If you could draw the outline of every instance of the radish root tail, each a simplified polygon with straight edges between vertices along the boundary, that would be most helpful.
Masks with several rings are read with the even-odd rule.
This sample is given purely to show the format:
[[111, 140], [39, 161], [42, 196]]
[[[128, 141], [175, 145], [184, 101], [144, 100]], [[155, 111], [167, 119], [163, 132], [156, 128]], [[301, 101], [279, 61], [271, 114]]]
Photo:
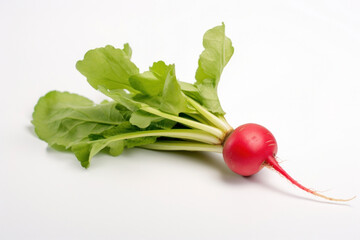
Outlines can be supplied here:
[[301, 189], [318, 197], [320, 197], [327, 200], [334, 201], [344, 202], [352, 200], [357, 197], [356, 196], [346, 199], [342, 199], [329, 197], [319, 193], [318, 192], [305, 187], [299, 183], [288, 174], [279, 164], [275, 158], [276, 157], [270, 156], [269, 156], [264, 165], [276, 171], [287, 179], [293, 184]]

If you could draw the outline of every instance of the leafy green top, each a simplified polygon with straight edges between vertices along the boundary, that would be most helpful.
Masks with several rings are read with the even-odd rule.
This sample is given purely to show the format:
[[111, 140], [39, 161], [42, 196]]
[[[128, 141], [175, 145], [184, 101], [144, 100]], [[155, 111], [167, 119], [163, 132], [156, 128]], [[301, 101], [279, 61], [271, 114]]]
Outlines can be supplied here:
[[227, 64], [232, 56], [234, 51], [231, 41], [225, 34], [225, 28], [224, 24], [221, 25], [209, 30], [205, 33], [203, 41], [203, 45], [205, 49], [201, 54], [198, 63], [199, 65], [195, 75], [196, 81], [195, 85], [198, 89], [202, 99], [202, 104], [210, 111], [214, 113], [225, 114], [221, 107], [217, 94], [217, 88], [222, 72], [224, 68]]
[[200, 55], [198, 68], [195, 77], [197, 81], [193, 84], [179, 81], [176, 77], [174, 64], [167, 64], [162, 61], [155, 62], [147, 71], [140, 73], [138, 68], [131, 60], [132, 51], [128, 43], [121, 50], [109, 45], [88, 51], [85, 55], [83, 60], [77, 62], [76, 67], [87, 79], [90, 85], [112, 99], [99, 104], [94, 104], [91, 100], [73, 93], [52, 91], [40, 98], [34, 110], [32, 123], [39, 138], [45, 141], [52, 147], [58, 150], [72, 151], [84, 167], [88, 167], [93, 156], [102, 151], [115, 156], [121, 154], [124, 148], [141, 147], [159, 150], [186, 150], [221, 151], [221, 144], [225, 136], [231, 129], [224, 118], [224, 112], [220, 104], [217, 94], [217, 88], [222, 71], [230, 59], [234, 51], [230, 39], [225, 36], [225, 26], [223, 24], [207, 31], [204, 36], [203, 44], [205, 49]]

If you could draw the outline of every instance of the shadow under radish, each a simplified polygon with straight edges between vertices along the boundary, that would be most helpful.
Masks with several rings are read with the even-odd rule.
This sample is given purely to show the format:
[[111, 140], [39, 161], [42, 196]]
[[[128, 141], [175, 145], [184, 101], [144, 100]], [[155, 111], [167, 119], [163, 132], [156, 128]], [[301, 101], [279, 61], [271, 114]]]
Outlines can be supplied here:
[[[214, 169], [220, 173], [220, 179], [227, 184], [236, 185], [241, 185], [249, 183], [253, 183], [259, 185], [279, 194], [289, 197], [314, 202], [320, 203], [324, 204], [339, 205], [351, 207], [351, 205], [345, 203], [324, 201], [324, 200], [308, 197], [304, 197], [284, 191], [277, 187], [268, 183], [264, 177], [264, 174], [259, 173], [248, 177], [244, 177], [233, 172], [228, 168], [223, 159], [221, 154], [217, 153], [201, 152], [173, 151], [170, 153], [178, 156], [182, 156], [181, 161], [189, 161], [195, 164], [199, 164], [207, 168]], [[60, 158], [63, 162], [65, 158], [67, 161], [71, 161], [74, 166], [79, 164], [75, 156], [69, 151], [63, 151], [59, 152], [59, 149], [56, 150], [48, 146], [46, 149], [47, 154], [56, 155], [56, 159], [60, 154], [64, 156]], [[26, 128], [27, 132], [37, 139], [37, 136], [32, 125], [28, 125]], [[126, 157], [126, 155], [132, 155], [131, 152], [133, 151], [125, 150], [120, 157]], [[148, 151], [153, 151], [151, 150], [145, 150]]]
[[[305, 197], [295, 194], [288, 192], [277, 187], [269, 183], [266, 179], [267, 178], [266, 174], [259, 173], [248, 177], [241, 176], [231, 171], [224, 162], [221, 154], [214, 153], [200, 152], [189, 152], [175, 151], [170, 153], [180, 156], [183, 156], [182, 161], [190, 161], [196, 164], [200, 164], [205, 167], [215, 169], [219, 171], [221, 180], [227, 184], [235, 185], [254, 184], [258, 185], [271, 191], [284, 196], [317, 203], [326, 204], [346, 206], [351, 207], [349, 204], [341, 202], [332, 202], [320, 199], [313, 198], [309, 197]], [[289, 188], [291, 185], [289, 182]]]

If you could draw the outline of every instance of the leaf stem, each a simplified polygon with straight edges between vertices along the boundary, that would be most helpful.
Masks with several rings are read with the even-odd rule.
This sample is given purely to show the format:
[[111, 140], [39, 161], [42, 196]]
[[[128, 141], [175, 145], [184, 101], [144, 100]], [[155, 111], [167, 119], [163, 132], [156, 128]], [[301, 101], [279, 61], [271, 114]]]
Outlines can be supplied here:
[[215, 126], [220, 129], [225, 133], [226, 133], [232, 130], [232, 127], [226, 122], [222, 119], [220, 119], [215, 115], [210, 112], [205, 108], [202, 106], [197, 102], [191, 98], [187, 96], [187, 100], [197, 111]]
[[191, 129], [173, 129], [169, 130], [152, 130], [133, 132], [116, 135], [103, 139], [96, 140], [90, 142], [103, 141], [107, 141], [111, 142], [121, 140], [129, 139], [133, 138], [146, 137], [154, 136], [159, 137], [166, 137], [184, 139], [196, 141], [209, 144], [213, 144], [217, 145], [222, 143], [220, 140], [214, 136], [208, 133], [201, 130]]
[[199, 114], [189, 113], [187, 113], [185, 114], [192, 118], [204, 124], [211, 125], [213, 125], [210, 122], [201, 115]]
[[181, 117], [173, 115], [166, 113], [163, 112], [151, 107], [150, 107], [145, 106], [140, 109], [145, 111], [156, 115], [162, 117], [175, 121], [190, 127], [202, 130], [215, 136], [219, 139], [221, 140], [225, 137], [225, 133], [221, 130], [217, 128], [195, 121]]
[[222, 153], [223, 148], [222, 145], [217, 145], [201, 143], [194, 142], [188, 141], [161, 141], [150, 144], [139, 146], [142, 148], [154, 150], [171, 151], [204, 151]]
[[218, 118], [226, 125], [230, 132], [231, 131], [233, 130], [232, 126], [228, 123], [226, 119], [223, 115], [219, 115]]

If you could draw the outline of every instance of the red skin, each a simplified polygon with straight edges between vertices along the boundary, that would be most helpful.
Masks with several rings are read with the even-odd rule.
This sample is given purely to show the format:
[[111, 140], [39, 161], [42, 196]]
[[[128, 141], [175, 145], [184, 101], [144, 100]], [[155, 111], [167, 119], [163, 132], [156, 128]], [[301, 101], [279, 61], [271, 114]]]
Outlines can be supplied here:
[[261, 170], [264, 162], [268, 159], [269, 156], [275, 156], [277, 152], [277, 144], [275, 139], [271, 132], [262, 126], [257, 124], [247, 123], [235, 129], [226, 140], [223, 149], [223, 156], [226, 163], [231, 170], [243, 176], [249, 176], [254, 174]]
[[239, 126], [226, 138], [223, 148], [223, 157], [228, 167], [234, 172], [243, 176], [250, 176], [257, 173], [265, 166], [272, 168], [281, 174], [293, 184], [305, 191], [328, 200], [339, 201], [348, 201], [352, 199], [341, 199], [331, 198], [318, 193], [303, 186], [291, 177], [278, 163], [276, 159], [277, 148], [277, 144], [275, 139], [271, 132], [264, 127], [257, 124], [250, 123]]

